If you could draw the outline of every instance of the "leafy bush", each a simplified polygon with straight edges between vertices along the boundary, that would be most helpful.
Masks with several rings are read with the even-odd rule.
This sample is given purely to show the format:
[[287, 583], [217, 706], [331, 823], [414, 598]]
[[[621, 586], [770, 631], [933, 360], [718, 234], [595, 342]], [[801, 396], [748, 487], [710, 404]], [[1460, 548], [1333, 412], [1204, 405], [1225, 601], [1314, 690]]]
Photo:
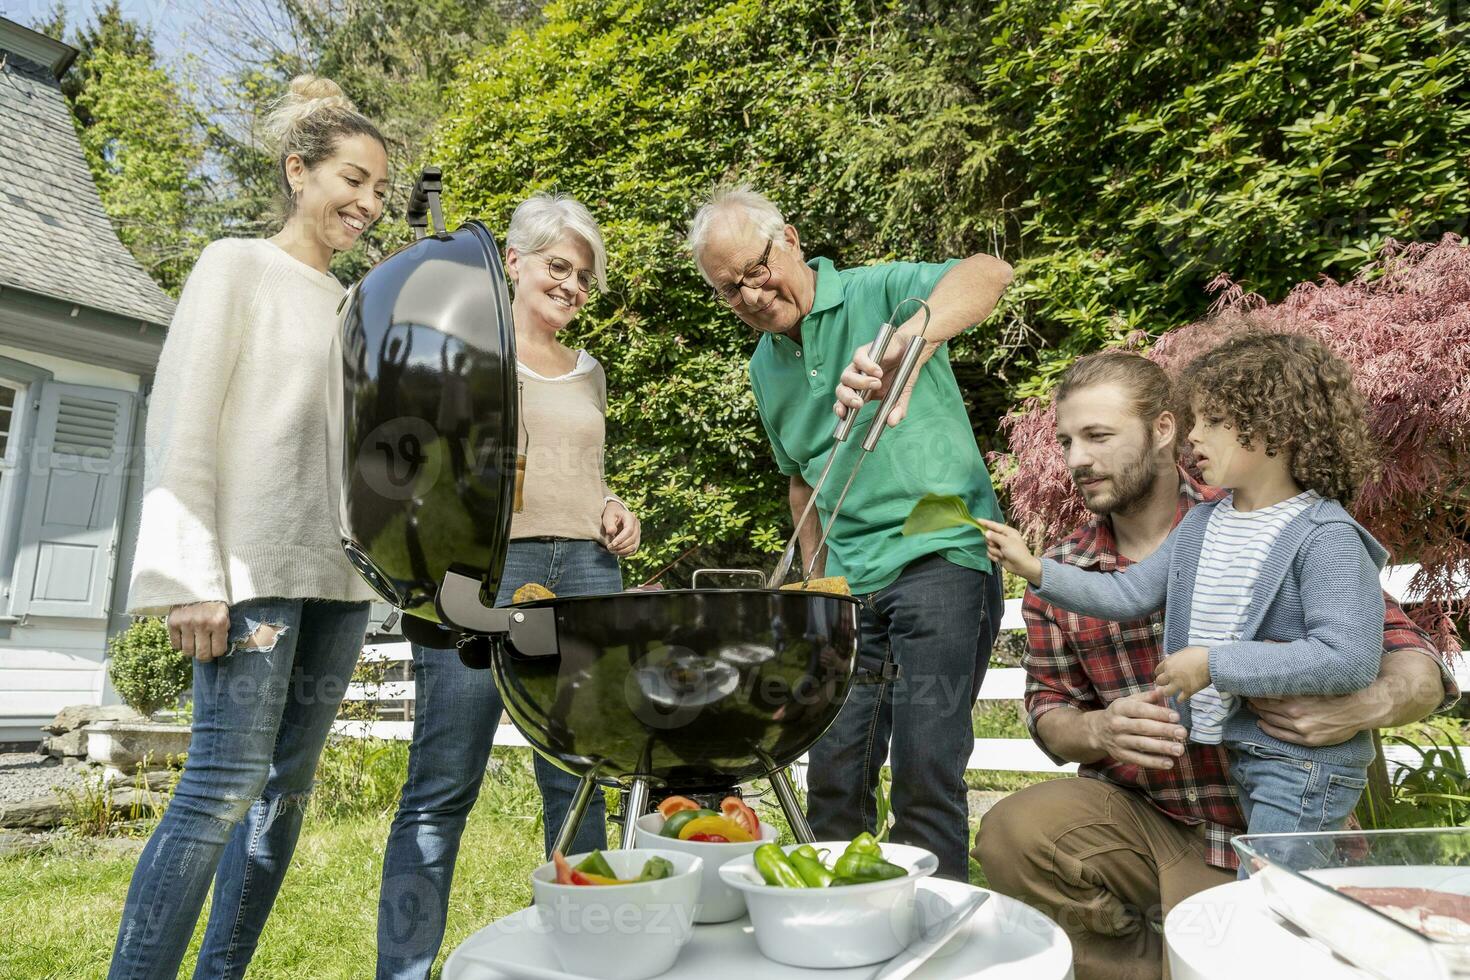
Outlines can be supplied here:
[[[1389, 246], [1347, 283], [1303, 283], [1281, 302], [1271, 305], [1227, 282], [1216, 312], [1223, 315], [1169, 332], [1148, 355], [1173, 371], [1245, 326], [1309, 334], [1330, 347], [1353, 367], [1356, 382], [1368, 405], [1371, 427], [1383, 453], [1381, 477], [1368, 484], [1354, 506], [1355, 513], [1392, 554], [1394, 563], [1417, 562], [1422, 568], [1413, 585], [1425, 589], [1426, 604], [1415, 613], [1445, 649], [1455, 649], [1454, 626], [1447, 616], [1460, 604], [1470, 567], [1470, 463], [1470, 400], [1463, 382], [1470, 374], [1470, 247], [1453, 234], [1437, 245]], [[1006, 481], [1014, 518], [1036, 537], [1049, 540], [1067, 534], [1085, 515], [1053, 436], [1055, 417], [1051, 404], [1035, 398], [1006, 423], [1013, 447]]]
[[1206, 285], [1222, 271], [1273, 301], [1298, 282], [1357, 269], [1390, 236], [1414, 239], [1462, 228], [1470, 196], [1463, 142], [1470, 50], [1447, 2], [1338, 0], [1263, 5], [1248, 0], [1005, 0], [991, 5], [801, 0], [564, 0], [547, 6], [540, 27], [514, 32], [463, 66], [428, 157], [449, 167], [449, 210], [503, 229], [515, 204], [533, 190], [556, 187], [586, 200], [607, 231], [614, 291], [587, 308], [572, 337], [605, 361], [610, 387], [608, 465], [611, 482], [644, 520], [646, 548], [630, 565], [635, 574], [659, 568], [694, 547], [688, 563], [765, 563], [789, 525], [785, 491], [757, 424], [743, 369], [755, 339], [730, 313], [715, 308], [678, 240], [695, 202], [717, 180], [747, 178], [774, 197], [801, 232], [806, 250], [846, 264], [994, 251], [1019, 267], [1003, 313], [956, 344], [955, 360], [982, 446], [994, 448], [996, 421], [1020, 397], [1041, 393], [1074, 356], [1139, 331], [1155, 335], [1206, 312]]
[[408, 762], [408, 743], [348, 735], [330, 737], [320, 759], [310, 805], [312, 814], [334, 819], [363, 816], [391, 818], [398, 804], [400, 791], [406, 779]]
[[1422, 725], [1388, 734], [1384, 743], [1412, 750], [1416, 758], [1396, 771], [1392, 780], [1388, 801], [1376, 801], [1367, 793], [1358, 807], [1359, 820], [1368, 829], [1431, 827], [1449, 827], [1470, 825], [1470, 781], [1461, 753], [1466, 747], [1465, 739], [1456, 732], [1440, 726]]
[[157, 710], [177, 703], [179, 697], [192, 683], [192, 659], [184, 656], [172, 648], [166, 624], [160, 617], [140, 618], [110, 640], [108, 671], [116, 690], [125, 703], [144, 716], [150, 716]]

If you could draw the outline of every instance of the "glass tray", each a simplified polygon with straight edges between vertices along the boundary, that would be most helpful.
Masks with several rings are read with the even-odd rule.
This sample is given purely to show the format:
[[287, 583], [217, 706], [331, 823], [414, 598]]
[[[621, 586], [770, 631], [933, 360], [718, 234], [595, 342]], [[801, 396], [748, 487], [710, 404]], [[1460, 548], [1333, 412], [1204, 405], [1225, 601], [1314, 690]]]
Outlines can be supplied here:
[[1445, 935], [1430, 935], [1339, 889], [1345, 886], [1363, 888], [1424, 889], [1470, 897], [1470, 828], [1245, 835], [1231, 841], [1251, 879], [1258, 882], [1268, 906], [1278, 915], [1359, 968], [1388, 980], [1410, 977], [1420, 980], [1470, 980], [1470, 925], [1434, 918], [1431, 928], [1445, 928]]

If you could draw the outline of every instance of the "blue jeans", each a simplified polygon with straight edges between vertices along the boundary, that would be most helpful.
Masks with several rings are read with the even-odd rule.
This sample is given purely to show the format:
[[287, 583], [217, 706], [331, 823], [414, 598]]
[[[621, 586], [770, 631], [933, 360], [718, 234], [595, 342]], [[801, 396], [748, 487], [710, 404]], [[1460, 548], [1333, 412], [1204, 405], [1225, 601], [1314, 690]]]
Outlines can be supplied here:
[[[1367, 785], [1366, 767], [1298, 759], [1254, 743], [1229, 743], [1229, 771], [1236, 785], [1241, 806], [1250, 834], [1327, 832], [1343, 828]], [[1298, 852], [1291, 860], [1302, 867], [1310, 867], [1317, 857], [1308, 841], [1283, 842], [1283, 847]], [[1238, 876], [1243, 879], [1249, 876], [1243, 865]]]
[[846, 840], [865, 830], [876, 831], [876, 789], [884, 759], [891, 759], [893, 824], [890, 840], [929, 848], [939, 857], [938, 875], [964, 882], [968, 877], [968, 808], [964, 772], [973, 747], [972, 710], [1000, 624], [1004, 606], [1000, 573], [983, 573], [932, 555], [911, 562], [891, 585], [862, 598], [860, 661], [868, 665], [893, 662], [901, 673], [893, 682], [866, 671], [860, 674], [833, 726], [808, 753], [808, 819], [817, 840]]
[[[199, 980], [242, 977], [251, 958], [293, 853], [318, 760], [361, 651], [368, 618], [368, 604], [323, 600], [260, 599], [237, 604], [230, 609], [230, 653], [215, 661], [194, 663], [193, 674], [194, 719], [186, 765], [168, 808], [141, 855], [130, 884], [109, 975], [113, 979], [176, 977], [213, 878], [215, 896], [194, 975]], [[273, 642], [254, 631], [263, 624], [281, 627]], [[254, 634], [257, 646], [246, 648]]]
[[[478, 796], [503, 708], [491, 671], [465, 668], [455, 651], [413, 646], [416, 708], [408, 776], [386, 846], [379, 905], [377, 978], [426, 978], [442, 944], [454, 866], [467, 817]], [[521, 539], [510, 542], [496, 601], [498, 605], [508, 605], [516, 588], [534, 581], [565, 597], [621, 591], [621, 576], [616, 557], [592, 540]], [[549, 851], [568, 812], [580, 779], [534, 754], [535, 774], [541, 791], [545, 849]], [[596, 792], [570, 848], [572, 854], [606, 847], [606, 816], [602, 793]]]

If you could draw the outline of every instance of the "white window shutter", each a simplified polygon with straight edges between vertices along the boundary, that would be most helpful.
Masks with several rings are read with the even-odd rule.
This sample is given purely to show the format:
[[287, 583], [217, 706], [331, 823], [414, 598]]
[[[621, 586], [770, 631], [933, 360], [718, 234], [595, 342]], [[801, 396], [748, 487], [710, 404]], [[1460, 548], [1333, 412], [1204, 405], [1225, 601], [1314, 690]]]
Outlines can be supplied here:
[[34, 439], [26, 458], [27, 481], [12, 590], [11, 615], [106, 619], [109, 611], [133, 417], [134, 393], [112, 389], [51, 382], [43, 385]]

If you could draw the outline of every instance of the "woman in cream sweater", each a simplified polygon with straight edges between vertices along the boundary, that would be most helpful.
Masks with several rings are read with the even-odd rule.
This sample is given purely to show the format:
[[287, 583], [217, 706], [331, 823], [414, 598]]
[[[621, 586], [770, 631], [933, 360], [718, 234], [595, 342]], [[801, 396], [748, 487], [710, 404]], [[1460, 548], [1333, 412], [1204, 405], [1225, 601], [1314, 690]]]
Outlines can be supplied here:
[[319, 756], [361, 648], [371, 594], [340, 549], [322, 461], [327, 358], [343, 287], [327, 270], [333, 253], [350, 248], [382, 211], [388, 165], [383, 137], [330, 80], [296, 78], [268, 123], [279, 144], [279, 172], [287, 217], [279, 233], [268, 239], [225, 239], [206, 247], [187, 280], [164, 346], [149, 406], [145, 490], [129, 606], [135, 614], [166, 615], [173, 646], [195, 659], [193, 735], [184, 771], [166, 813], [141, 855], [128, 894], [110, 970], [113, 979], [175, 977], [212, 881], [215, 897], [194, 976], [213, 979], [243, 976], [293, 853]]
[[[622, 589], [617, 557], [632, 554], [639, 545], [640, 523], [608, 489], [603, 476], [607, 379], [600, 364], [584, 350], [569, 349], [558, 337], [605, 279], [606, 254], [599, 227], [583, 205], [566, 196], [537, 194], [517, 207], [507, 233], [507, 272], [515, 287], [512, 311], [515, 326], [522, 424], [520, 452], [526, 460], [521, 506], [516, 513], [496, 604], [506, 606], [517, 588], [534, 581], [563, 596], [611, 593]], [[414, 646], [416, 717], [407, 778], [386, 849], [378, 921], [378, 978], [426, 978], [442, 942], [454, 864], [466, 819], [478, 795], [503, 707], [490, 671], [465, 668], [455, 651]], [[567, 813], [579, 780], [537, 756], [534, 765], [543, 800], [545, 842], [548, 851]], [[572, 854], [606, 846], [604, 805], [600, 793], [595, 795], [571, 847]]]

